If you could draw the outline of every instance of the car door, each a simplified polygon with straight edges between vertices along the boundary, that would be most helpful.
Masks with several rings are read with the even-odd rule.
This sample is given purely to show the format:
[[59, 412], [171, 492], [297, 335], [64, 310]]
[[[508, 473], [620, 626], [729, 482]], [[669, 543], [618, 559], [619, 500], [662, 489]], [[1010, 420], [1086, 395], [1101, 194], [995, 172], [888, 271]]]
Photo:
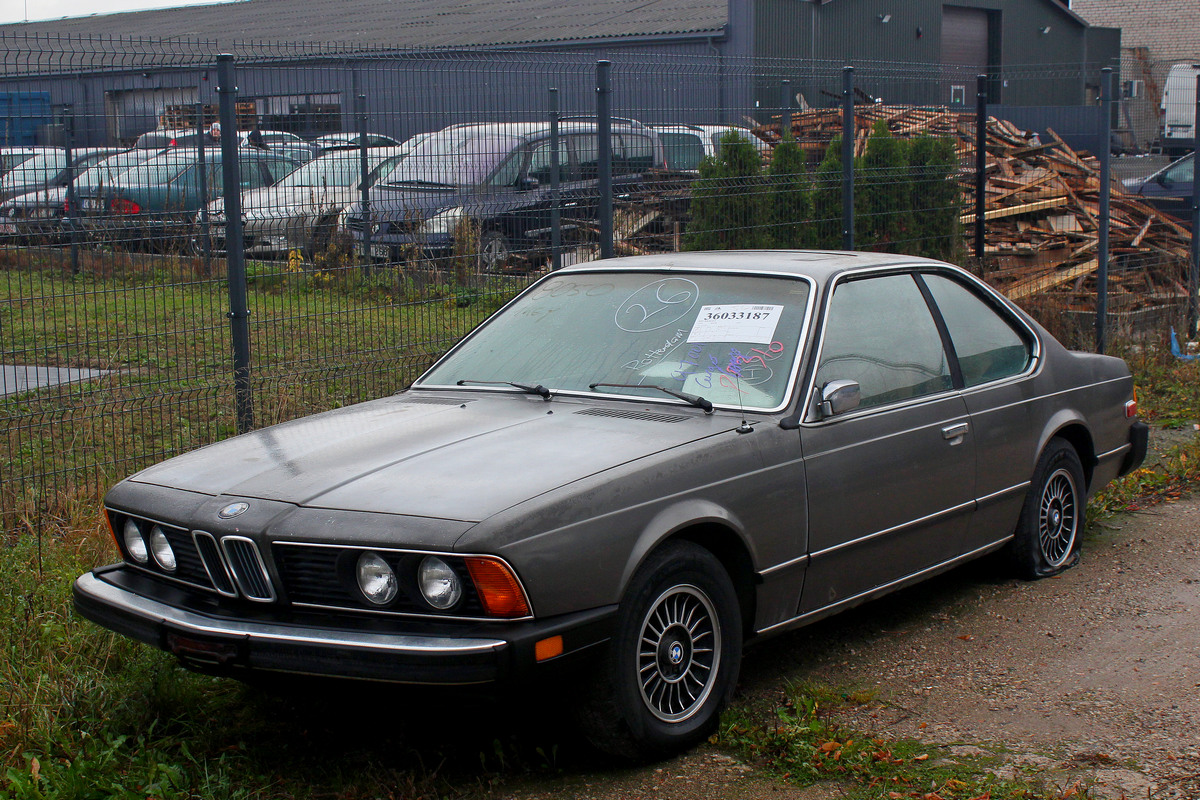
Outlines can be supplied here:
[[1033, 331], [984, 291], [952, 275], [922, 274], [946, 327], [962, 377], [962, 395], [968, 411], [977, 454], [975, 494], [978, 503], [964, 540], [962, 552], [969, 553], [1003, 540], [1012, 534], [1025, 498], [1036, 457], [1037, 444], [1030, 385], [1037, 344]]
[[862, 399], [857, 408], [823, 417], [813, 405], [801, 426], [808, 504], [809, 568], [800, 608], [801, 615], [851, 601], [958, 556], [974, 502], [975, 440], [964, 401], [956, 388], [955, 368], [924, 290], [911, 273], [852, 276], [835, 285], [826, 313], [812, 392], [817, 395], [832, 381], [846, 380], [858, 382]]

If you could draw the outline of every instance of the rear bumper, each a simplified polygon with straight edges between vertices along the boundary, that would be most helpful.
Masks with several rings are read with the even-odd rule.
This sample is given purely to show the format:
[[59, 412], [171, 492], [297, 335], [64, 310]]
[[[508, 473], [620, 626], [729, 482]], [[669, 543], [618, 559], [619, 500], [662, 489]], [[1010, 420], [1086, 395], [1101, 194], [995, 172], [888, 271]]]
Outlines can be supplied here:
[[[267, 671], [421, 684], [464, 685], [515, 681], [607, 641], [616, 607], [601, 608], [550, 619], [509, 623], [488, 623], [366, 618], [330, 613], [289, 619], [283, 614], [234, 615], [213, 598], [194, 596], [118, 565], [83, 574], [73, 585], [73, 599], [76, 610], [82, 616], [106, 628], [176, 655], [185, 665], [202, 671], [226, 674]], [[563, 655], [538, 663], [534, 654], [535, 643], [551, 636], [563, 636]]]
[[1130, 449], [1126, 454], [1119, 471], [1119, 476], [1124, 476], [1136, 469], [1143, 463], [1148, 451], [1149, 433], [1149, 426], [1145, 423], [1136, 420], [1131, 428], [1130, 433]]

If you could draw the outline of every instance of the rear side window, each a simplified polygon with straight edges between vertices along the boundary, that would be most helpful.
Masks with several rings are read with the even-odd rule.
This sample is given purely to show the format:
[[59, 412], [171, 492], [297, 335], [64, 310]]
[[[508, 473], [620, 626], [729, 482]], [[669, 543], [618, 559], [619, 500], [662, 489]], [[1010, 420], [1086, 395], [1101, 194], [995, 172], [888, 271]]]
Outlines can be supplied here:
[[654, 143], [649, 137], [632, 134], [623, 134], [613, 137], [613, 174], [633, 174], [645, 172], [654, 167]]
[[970, 387], [1022, 373], [1030, 364], [1031, 350], [1027, 335], [1022, 335], [1014, 324], [967, 287], [946, 277], [937, 275], [923, 275], [924, 279], [946, 323], [963, 375], [965, 386]]
[[691, 133], [658, 133], [664, 147], [669, 168], [675, 170], [686, 170], [693, 171], [698, 170], [700, 162], [705, 154], [704, 144], [700, 135]]
[[914, 279], [908, 275], [894, 275], [843, 282], [837, 286], [830, 306], [816, 382], [818, 389], [833, 380], [846, 379], [858, 381], [861, 393], [860, 408], [868, 408], [939, 393], [953, 388], [953, 381], [945, 351], [933, 317]]

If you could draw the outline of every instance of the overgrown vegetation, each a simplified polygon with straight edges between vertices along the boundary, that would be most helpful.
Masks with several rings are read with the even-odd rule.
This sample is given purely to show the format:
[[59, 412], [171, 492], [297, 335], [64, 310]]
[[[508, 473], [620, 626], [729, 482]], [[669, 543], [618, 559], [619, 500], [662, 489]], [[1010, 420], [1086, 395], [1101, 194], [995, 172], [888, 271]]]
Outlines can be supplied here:
[[1053, 800], [1068, 797], [1084, 800], [1089, 796], [1085, 787], [1059, 788], [1035, 774], [1019, 779], [1000, 779], [994, 772], [1001, 759], [986, 755], [959, 755], [914, 739], [881, 740], [844, 727], [836, 721], [836, 711], [873, 702], [867, 692], [838, 691], [820, 683], [786, 686], [782, 702], [736, 707], [726, 714], [716, 741], [783, 779], [805, 786], [823, 783], [837, 783], [840, 795], [848, 800], [886, 798], [897, 800]]

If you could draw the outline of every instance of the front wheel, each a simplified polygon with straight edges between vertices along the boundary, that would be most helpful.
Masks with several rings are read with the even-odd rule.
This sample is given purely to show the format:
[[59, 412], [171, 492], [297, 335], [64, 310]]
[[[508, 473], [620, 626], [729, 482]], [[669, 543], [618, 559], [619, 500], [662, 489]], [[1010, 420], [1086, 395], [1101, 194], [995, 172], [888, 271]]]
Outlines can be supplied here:
[[601, 751], [638, 761], [668, 755], [703, 741], [714, 728], [735, 687], [741, 659], [742, 626], [736, 593], [727, 571], [710, 552], [692, 542], [671, 542], [654, 552], [636, 572], [620, 604], [616, 633], [583, 706], [581, 722], [588, 739]]
[[1053, 439], [1039, 459], [1011, 548], [1011, 553], [1017, 571], [1023, 578], [1031, 580], [1056, 574], [1074, 565], [1078, 560], [1080, 535], [1083, 523], [1085, 504], [1084, 490], [1085, 478], [1078, 454], [1069, 443], [1061, 439]]
[[481, 237], [479, 246], [481, 266], [485, 272], [499, 272], [509, 265], [512, 255], [511, 247], [506, 237], [498, 231], [493, 230], [485, 232]]

